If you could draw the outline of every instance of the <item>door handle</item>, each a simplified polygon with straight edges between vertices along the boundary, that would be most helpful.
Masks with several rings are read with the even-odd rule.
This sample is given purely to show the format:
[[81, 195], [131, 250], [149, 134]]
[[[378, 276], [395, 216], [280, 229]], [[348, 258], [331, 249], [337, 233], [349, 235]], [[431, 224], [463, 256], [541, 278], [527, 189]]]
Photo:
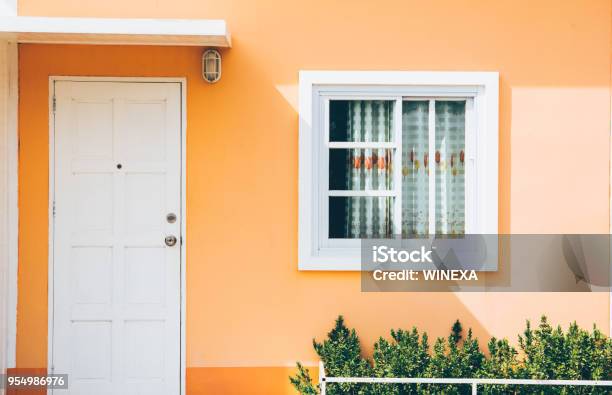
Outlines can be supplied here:
[[165, 237], [165, 244], [170, 247], [174, 246], [177, 242], [177, 240], [176, 236], [172, 235], [170, 235]]

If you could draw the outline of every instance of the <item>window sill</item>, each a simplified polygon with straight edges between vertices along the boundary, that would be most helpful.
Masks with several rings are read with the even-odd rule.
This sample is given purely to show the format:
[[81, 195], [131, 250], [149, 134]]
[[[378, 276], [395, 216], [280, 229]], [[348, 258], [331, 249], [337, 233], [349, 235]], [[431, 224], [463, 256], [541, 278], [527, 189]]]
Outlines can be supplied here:
[[[367, 271], [362, 266], [362, 262], [361, 249], [345, 248], [320, 248], [317, 254], [304, 254], [300, 253], [298, 260], [298, 271], [351, 271], [355, 272]], [[478, 272], [497, 272], [500, 260], [501, 259], [498, 246], [488, 242], [487, 249], [488, 253], [491, 257], [485, 262], [474, 266], [464, 265], [460, 269], [469, 270], [474, 270]], [[438, 268], [433, 264], [428, 263], [424, 264], [414, 264], [414, 270], [434, 270]]]

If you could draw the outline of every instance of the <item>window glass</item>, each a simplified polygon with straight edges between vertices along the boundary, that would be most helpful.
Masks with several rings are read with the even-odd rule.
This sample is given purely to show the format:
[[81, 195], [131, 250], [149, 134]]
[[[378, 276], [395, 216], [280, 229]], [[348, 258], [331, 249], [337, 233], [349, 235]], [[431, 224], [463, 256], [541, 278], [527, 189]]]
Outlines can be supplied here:
[[373, 197], [369, 196], [357, 197], [338, 197], [334, 196], [329, 198], [329, 238], [390, 238], [393, 233], [393, 197]]
[[402, 237], [429, 235], [429, 196], [430, 168], [431, 164], [429, 159], [429, 101], [404, 101], [402, 108]]
[[357, 148], [355, 149], [330, 149], [329, 160], [329, 190], [392, 190], [393, 175], [391, 169], [392, 149], [365, 149]]
[[[393, 149], [377, 147], [377, 143], [391, 142], [393, 133], [393, 110], [395, 102], [391, 100], [331, 100], [329, 125], [330, 135], [330, 142], [341, 142], [347, 144], [347, 148], [329, 148], [329, 189], [333, 191], [353, 191], [352, 196], [329, 196], [329, 238], [391, 237], [392, 233], [392, 216], [393, 197], [385, 196], [368, 196], [367, 191], [393, 191], [393, 168], [392, 159]], [[373, 143], [368, 148], [350, 146], [354, 143]]]
[[392, 119], [393, 115], [394, 101], [372, 100], [331, 100], [329, 108], [330, 113], [329, 120], [330, 142], [388, 142], [392, 141], [393, 131], [393, 124]]
[[465, 114], [466, 105], [465, 101], [436, 101], [435, 106], [435, 177], [436, 187], [435, 210], [436, 234], [461, 235], [465, 233]]
[[[342, 148], [329, 148], [329, 190], [335, 193], [329, 197], [329, 238], [391, 237], [393, 233], [393, 220], [400, 221], [402, 237], [423, 237], [431, 233], [457, 235], [465, 234], [465, 120], [466, 100], [408, 100], [402, 100], [401, 133], [401, 172], [401, 185], [394, 185], [393, 157], [397, 148], [380, 148], [375, 144], [392, 141], [394, 101], [370, 100], [330, 100], [330, 140], [347, 144]], [[401, 200], [401, 213], [393, 213], [394, 196]], [[389, 191], [385, 196], [372, 196], [372, 192]], [[373, 143], [365, 147], [351, 146], [351, 143]], [[435, 130], [430, 130], [430, 115], [435, 121]], [[430, 216], [435, 219], [435, 224], [430, 223]]]

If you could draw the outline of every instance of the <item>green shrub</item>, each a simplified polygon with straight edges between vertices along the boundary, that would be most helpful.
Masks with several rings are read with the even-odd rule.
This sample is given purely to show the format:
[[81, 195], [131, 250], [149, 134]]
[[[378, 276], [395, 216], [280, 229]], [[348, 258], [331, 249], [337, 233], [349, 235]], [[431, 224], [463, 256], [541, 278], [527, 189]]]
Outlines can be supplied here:
[[305, 395], [315, 395], [319, 393], [318, 385], [314, 385], [309, 373], [308, 369], [304, 368], [302, 364], [298, 362], [297, 365], [298, 373], [294, 376], [290, 377], [290, 382], [299, 393]]
[[[324, 363], [327, 377], [391, 377], [549, 379], [612, 380], [612, 341], [595, 328], [591, 332], [581, 329], [574, 322], [565, 332], [559, 327], [553, 328], [544, 316], [535, 330], [528, 320], [523, 334], [518, 337], [520, 353], [505, 339], [491, 338], [488, 343], [488, 357], [481, 352], [478, 341], [469, 329], [465, 338], [459, 321], [454, 322], [448, 338], [437, 338], [431, 351], [427, 333], [420, 334], [416, 327], [408, 331], [400, 329], [390, 331], [390, 339], [380, 338], [374, 345], [372, 360], [362, 357], [359, 339], [354, 329], [348, 329], [341, 315], [322, 344], [313, 339], [314, 349]], [[472, 392], [469, 385], [327, 383], [327, 395], [393, 395], [416, 394], [468, 394]], [[610, 387], [564, 387], [480, 385], [479, 394], [610, 394]], [[311, 378], [308, 370], [298, 363], [298, 373], [290, 378], [290, 382], [299, 393], [305, 395], [319, 394], [320, 390]]]
[[[607, 338], [595, 327], [592, 333], [579, 328], [575, 322], [571, 324], [567, 332], [562, 331], [561, 327], [553, 328], [547, 321], [546, 317], [542, 317], [539, 327], [533, 331], [528, 321], [523, 335], [519, 337], [519, 344], [524, 357], [518, 371], [518, 376], [522, 378], [549, 379], [600, 380], [608, 380], [612, 378], [612, 339]], [[594, 388], [588, 387], [544, 387], [533, 391], [543, 394], [606, 394], [611, 393], [609, 387]]]
[[[425, 369], [429, 364], [430, 360], [428, 338], [426, 334], [421, 337], [415, 327], [412, 331], [396, 330], [391, 330], [391, 342], [381, 337], [374, 345], [374, 350], [373, 357], [375, 377], [424, 377], [425, 373]], [[386, 394], [390, 395], [403, 394], [414, 394], [418, 393], [418, 385], [404, 384], [402, 385], [375, 385], [374, 391], [378, 394]]]
[[[458, 319], [452, 326], [451, 333], [447, 339], [438, 338], [434, 346], [433, 353], [430, 363], [426, 370], [426, 377], [435, 378], [468, 378], [477, 377], [477, 373], [480, 371], [484, 360], [484, 356], [479, 348], [478, 341], [474, 339], [471, 329], [470, 329], [466, 338], [461, 344], [462, 334], [462, 327]], [[471, 393], [471, 387], [468, 385], [427, 385], [427, 393], [436, 394], [467, 394]]]
[[[356, 377], [369, 377], [373, 376], [373, 371], [368, 360], [361, 356], [361, 351], [360, 342], [355, 330], [347, 328], [344, 323], [343, 317], [340, 315], [336, 321], [335, 326], [328, 334], [328, 338], [321, 343], [319, 343], [313, 340], [313, 347], [323, 362], [328, 375], [339, 377], [347, 376]], [[327, 395], [342, 395], [347, 394], [362, 395], [369, 394], [367, 386], [362, 384], [339, 383], [332, 383], [327, 386]]]
[[[483, 361], [482, 369], [478, 372], [477, 376], [483, 378], [492, 378], [507, 379], [518, 378], [519, 363], [517, 358], [518, 352], [509, 343], [507, 339], [499, 340], [493, 337], [488, 344], [489, 357]], [[514, 393], [518, 391], [518, 387], [494, 385], [480, 386], [479, 389], [483, 394], [491, 394], [495, 395], [500, 394]]]

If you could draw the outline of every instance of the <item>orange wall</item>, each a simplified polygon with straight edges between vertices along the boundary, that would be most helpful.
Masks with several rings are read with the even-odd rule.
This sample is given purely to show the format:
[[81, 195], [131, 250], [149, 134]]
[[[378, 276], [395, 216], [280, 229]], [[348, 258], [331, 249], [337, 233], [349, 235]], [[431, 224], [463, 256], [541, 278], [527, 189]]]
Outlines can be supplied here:
[[[19, 367], [46, 367], [47, 311], [48, 75], [187, 76], [187, 97], [187, 361], [189, 368], [286, 367], [297, 361], [314, 362], [310, 339], [323, 337], [338, 313], [345, 314], [349, 324], [357, 328], [366, 345], [392, 327], [418, 325], [434, 336], [446, 334], [453, 319], [460, 318], [480, 336], [516, 336], [526, 320], [547, 313], [555, 323], [576, 320], [587, 328], [594, 322], [607, 332], [609, 324], [609, 295], [601, 294], [395, 294], [361, 293], [358, 273], [309, 273], [297, 271], [297, 153], [298, 115], [296, 110], [298, 69], [496, 70], [500, 71], [500, 231], [513, 233], [546, 232], [607, 233], [609, 228], [610, 21], [611, 1], [430, 1], [414, 0], [362, 1], [198, 0], [120, 1], [20, 0], [21, 15], [190, 17], [226, 19], [232, 32], [234, 48], [223, 51], [223, 79], [213, 86], [200, 79], [200, 48], [20, 45], [20, 192], [19, 296], [17, 362]], [[224, 372], [204, 369], [193, 381], [222, 394]], [[216, 371], [218, 380], [205, 380]]]

